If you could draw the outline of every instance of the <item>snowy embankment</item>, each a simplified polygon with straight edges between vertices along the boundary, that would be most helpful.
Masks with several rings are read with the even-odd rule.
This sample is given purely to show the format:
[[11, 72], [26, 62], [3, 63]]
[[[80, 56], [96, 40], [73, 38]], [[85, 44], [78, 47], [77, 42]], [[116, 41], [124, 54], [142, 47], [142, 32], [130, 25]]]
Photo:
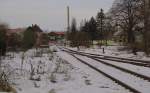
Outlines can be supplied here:
[[[143, 60], [150, 61], [150, 57], [148, 57], [144, 54], [146, 53], [141, 52], [137, 52], [137, 55], [135, 55], [130, 51], [126, 50], [122, 50], [124, 49], [124, 46], [102, 46], [101, 48], [97, 47], [91, 48], [81, 48], [80, 51], [82, 52], [96, 54], [104, 55], [109, 56], [117, 57], [121, 58], [125, 58], [134, 59]], [[75, 48], [72, 48], [68, 47], [70, 49], [78, 51], [77, 50], [79, 49]], [[103, 49], [104, 47], [104, 52], [106, 53], [103, 54]]]
[[9, 82], [10, 83], [12, 87], [16, 89], [17, 93], [129, 93], [129, 91], [107, 78], [95, 71], [91, 69], [87, 66], [81, 63], [67, 53], [60, 51], [55, 47], [51, 47], [50, 49], [41, 49], [35, 50], [37, 49], [32, 49], [24, 53], [25, 52], [13, 53], [7, 53], [7, 55], [2, 61], [3, 70], [5, 71], [8, 76]]
[[[8, 76], [9, 82], [13, 88], [14, 87], [16, 89], [17, 93], [57, 93], [57, 92], [62, 85], [65, 85], [66, 82], [71, 81], [71, 72], [73, 67], [64, 60], [56, 55], [57, 54], [52, 52], [48, 49], [42, 49], [34, 50], [36, 49], [32, 49], [24, 53], [23, 52], [17, 53], [7, 53], [8, 56], [4, 57], [6, 58], [2, 60], [2, 64], [3, 70]], [[59, 91], [58, 93], [60, 93]]]
[[115, 68], [108, 66], [107, 66], [92, 59], [88, 58], [84, 56], [75, 55], [77, 56], [77, 57], [85, 61], [89, 64], [90, 64], [95, 67], [112, 76], [123, 82], [128, 85], [138, 90], [142, 93], [149, 93], [150, 89], [150, 82], [147, 81], [140, 78], [138, 78], [135, 76], [121, 71]]
[[130, 64], [118, 62], [106, 60], [102, 60], [102, 59], [100, 60], [104, 61], [108, 63], [111, 63], [112, 64], [120, 67], [123, 68], [133, 71], [146, 76], [150, 77], [150, 68], [148, 67], [138, 66]]

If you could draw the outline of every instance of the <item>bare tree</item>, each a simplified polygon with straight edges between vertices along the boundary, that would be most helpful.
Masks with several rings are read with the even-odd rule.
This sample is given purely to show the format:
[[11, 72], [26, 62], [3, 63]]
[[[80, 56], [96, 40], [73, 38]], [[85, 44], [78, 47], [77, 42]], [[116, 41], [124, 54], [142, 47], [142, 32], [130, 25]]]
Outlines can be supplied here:
[[139, 18], [138, 13], [140, 2], [141, 4], [140, 0], [116, 0], [113, 8], [112, 9], [113, 18], [117, 21], [118, 25], [127, 33], [127, 39], [128, 43], [130, 43], [131, 44], [135, 42], [135, 37], [134, 33], [136, 26], [139, 22], [140, 21]]

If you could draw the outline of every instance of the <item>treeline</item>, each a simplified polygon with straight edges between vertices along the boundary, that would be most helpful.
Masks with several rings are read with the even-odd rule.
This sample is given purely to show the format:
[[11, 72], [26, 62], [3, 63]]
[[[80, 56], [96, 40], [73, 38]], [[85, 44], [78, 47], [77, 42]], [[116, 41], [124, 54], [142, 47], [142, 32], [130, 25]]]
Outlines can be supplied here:
[[[110, 24], [111, 18], [105, 15], [104, 11], [103, 10], [102, 8], [97, 14], [97, 16], [95, 18], [93, 17], [92, 16], [90, 20], [85, 20], [80, 23], [80, 27], [78, 29], [77, 24], [75, 18], [73, 18], [71, 26], [68, 32], [67, 33], [67, 38], [70, 42], [70, 45], [74, 47], [81, 46], [86, 46], [88, 47], [93, 44], [93, 41], [105, 41], [106, 42], [105, 44], [107, 45], [107, 40], [111, 39], [111, 37], [114, 32], [113, 26]], [[102, 45], [102, 43], [100, 42], [99, 45]]]
[[28, 27], [24, 29], [21, 30], [24, 30], [19, 33], [20, 34], [16, 33], [7, 32], [9, 31], [9, 27], [7, 26], [8, 25], [0, 24], [0, 55], [5, 55], [6, 51], [13, 51], [22, 50], [24, 51], [31, 48], [36, 47], [40, 47], [40, 45], [44, 44], [44, 45], [48, 44], [49, 38], [48, 39], [48, 34], [44, 33], [43, 32], [38, 25], [33, 25]]
[[[91, 17], [91, 19], [89, 20], [82, 21], [79, 28], [76, 27], [76, 22], [74, 18], [72, 22], [72, 23], [67, 35], [69, 40], [71, 44], [71, 46], [88, 45], [88, 46], [94, 43], [92, 42], [96, 40], [99, 42], [99, 45], [105, 44], [106, 46], [108, 40], [114, 40], [115, 35], [116, 35], [119, 42], [123, 43], [123, 45], [127, 46], [135, 53], [138, 51], [143, 51], [147, 54], [149, 54], [150, 52], [150, 9], [149, 0], [115, 0], [109, 12], [105, 13], [104, 12], [102, 8], [97, 14], [96, 17]], [[117, 35], [118, 32], [121, 35]]]
[[119, 30], [123, 32], [126, 41], [123, 43], [131, 47], [135, 52], [139, 50], [144, 51], [148, 54], [150, 53], [150, 13], [150, 9], [149, 0], [115, 0], [112, 8], [111, 9], [110, 14], [112, 19], [113, 19], [112, 23], [117, 24], [117, 27], [121, 28]]

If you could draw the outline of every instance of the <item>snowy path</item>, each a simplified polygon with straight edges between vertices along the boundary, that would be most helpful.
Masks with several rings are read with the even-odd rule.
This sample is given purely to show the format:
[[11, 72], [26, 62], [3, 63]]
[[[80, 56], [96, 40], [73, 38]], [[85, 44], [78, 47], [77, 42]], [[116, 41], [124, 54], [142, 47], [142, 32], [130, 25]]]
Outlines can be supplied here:
[[77, 57], [96, 67], [108, 74], [112, 76], [117, 78], [119, 80], [131, 86], [140, 91], [142, 92], [140, 93], [149, 93], [150, 89], [150, 82], [146, 81], [136, 77], [137, 76], [134, 76], [130, 74], [125, 73], [119, 70], [112, 67], [107, 66], [101, 63], [99, 63], [96, 61], [91, 59], [84, 56], [75, 55], [77, 56]]

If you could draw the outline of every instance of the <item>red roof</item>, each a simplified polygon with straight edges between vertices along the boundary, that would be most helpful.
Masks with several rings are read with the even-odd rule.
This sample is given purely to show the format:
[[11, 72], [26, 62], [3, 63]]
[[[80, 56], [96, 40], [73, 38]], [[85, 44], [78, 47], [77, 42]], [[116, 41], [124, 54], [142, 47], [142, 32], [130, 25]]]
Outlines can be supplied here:
[[65, 32], [50, 32], [50, 34], [53, 33], [59, 35], [65, 35]]
[[66, 33], [64, 32], [54, 32], [59, 35], [64, 35]]

